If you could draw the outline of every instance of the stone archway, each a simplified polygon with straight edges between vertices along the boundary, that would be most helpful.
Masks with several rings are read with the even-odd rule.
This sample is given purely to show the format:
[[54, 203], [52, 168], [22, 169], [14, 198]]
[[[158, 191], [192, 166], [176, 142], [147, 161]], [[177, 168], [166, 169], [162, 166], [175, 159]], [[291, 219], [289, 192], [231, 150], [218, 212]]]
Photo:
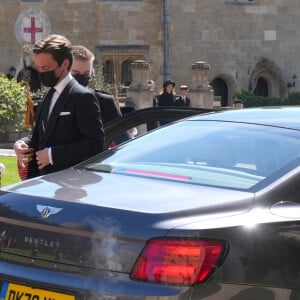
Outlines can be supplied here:
[[210, 84], [213, 88], [214, 92], [214, 96], [219, 97], [220, 97], [221, 105], [223, 107], [225, 107], [229, 105], [228, 92], [228, 87], [227, 83], [223, 78], [219, 77], [217, 77], [210, 82]]
[[255, 67], [251, 73], [249, 79], [249, 83], [248, 90], [253, 93], [258, 92], [257, 84], [259, 84], [260, 93], [263, 93], [262, 88], [263, 90], [262, 84], [265, 90], [267, 84], [268, 96], [281, 97], [285, 95], [286, 90], [286, 86], [280, 69], [274, 62], [267, 58], [261, 58], [257, 63]]

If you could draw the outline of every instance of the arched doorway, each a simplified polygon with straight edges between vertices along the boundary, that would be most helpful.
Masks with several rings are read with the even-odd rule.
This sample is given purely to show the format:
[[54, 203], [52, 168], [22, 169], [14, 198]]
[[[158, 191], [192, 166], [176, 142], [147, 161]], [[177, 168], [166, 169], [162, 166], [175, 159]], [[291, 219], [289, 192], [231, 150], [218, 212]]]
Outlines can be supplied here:
[[213, 87], [214, 91], [214, 96], [220, 96], [221, 98], [221, 106], [224, 107], [228, 106], [228, 87], [226, 82], [221, 78], [216, 78], [209, 84]]
[[269, 96], [276, 97], [284, 97], [286, 90], [286, 82], [283, 75], [281, 70], [274, 62], [267, 58], [263, 57], [258, 60], [255, 67], [249, 75], [249, 80], [248, 91], [255, 95], [260, 96], [271, 97]]
[[269, 90], [267, 81], [262, 77], [259, 77], [257, 80], [255, 89], [254, 90], [254, 95], [258, 96], [267, 97], [269, 96]]

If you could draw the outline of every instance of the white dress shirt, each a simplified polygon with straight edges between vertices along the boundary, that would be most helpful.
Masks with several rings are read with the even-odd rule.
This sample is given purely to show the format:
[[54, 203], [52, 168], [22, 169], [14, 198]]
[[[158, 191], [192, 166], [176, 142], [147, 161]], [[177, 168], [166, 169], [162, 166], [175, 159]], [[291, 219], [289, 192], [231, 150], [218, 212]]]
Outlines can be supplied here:
[[[69, 72], [55, 87], [54, 85], [55, 92], [53, 95], [49, 109], [49, 113], [48, 118], [48, 120], [50, 116], [53, 108], [56, 103], [58, 98], [63, 91], [67, 85], [72, 79], [73, 78], [71, 74]], [[52, 152], [52, 150], [50, 146], [48, 149], [48, 156], [50, 164], [53, 165]]]
[[72, 79], [72, 76], [69, 72], [58, 84], [54, 86], [55, 92], [53, 95], [49, 109], [49, 113], [48, 118], [48, 120], [50, 116], [54, 106], [56, 103], [58, 98], [67, 85]]

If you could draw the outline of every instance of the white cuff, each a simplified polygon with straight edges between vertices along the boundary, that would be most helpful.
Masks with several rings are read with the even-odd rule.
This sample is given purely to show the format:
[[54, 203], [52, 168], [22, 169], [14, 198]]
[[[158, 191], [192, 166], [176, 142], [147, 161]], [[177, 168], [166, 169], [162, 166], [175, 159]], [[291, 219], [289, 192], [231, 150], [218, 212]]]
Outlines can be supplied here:
[[49, 147], [48, 150], [48, 156], [50, 164], [53, 165], [52, 154], [51, 147]]

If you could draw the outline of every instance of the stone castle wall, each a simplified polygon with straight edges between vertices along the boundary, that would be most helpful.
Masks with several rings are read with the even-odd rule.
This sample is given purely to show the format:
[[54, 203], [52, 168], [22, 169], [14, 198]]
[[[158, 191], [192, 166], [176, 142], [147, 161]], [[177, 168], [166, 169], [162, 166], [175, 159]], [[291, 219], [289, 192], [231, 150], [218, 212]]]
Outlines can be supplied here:
[[[224, 80], [228, 88], [228, 104], [230, 104], [233, 94], [237, 91], [248, 90], [259, 74], [268, 82], [270, 95], [277, 96], [287, 94], [286, 84], [294, 73], [300, 76], [300, 64], [298, 47], [300, 39], [299, 27], [300, 23], [300, 0], [254, 0], [252, 4], [231, 4], [226, 0], [170, 0], [170, 54], [171, 78], [177, 83], [176, 88], [181, 84], [192, 84], [192, 64], [198, 61], [207, 62], [211, 67], [208, 77], [209, 82], [217, 78]], [[73, 0], [59, 0], [19, 1], [0, 1], [0, 72], [6, 72], [12, 65], [19, 69], [22, 64], [22, 41], [31, 42], [32, 35], [23, 29], [32, 27], [32, 17], [36, 18], [36, 28], [42, 28], [43, 32], [36, 32], [36, 39], [47, 33], [57, 33], [65, 35], [75, 44], [83, 44], [95, 52], [97, 65], [101, 65], [102, 61], [111, 56], [120, 66], [125, 59], [135, 60], [142, 59], [149, 63], [149, 75], [156, 83], [158, 93], [162, 83], [161, 67], [163, 63], [163, 31], [162, 18], [163, 0], [143, 1]], [[300, 85], [297, 81], [292, 91], [297, 91]]]

